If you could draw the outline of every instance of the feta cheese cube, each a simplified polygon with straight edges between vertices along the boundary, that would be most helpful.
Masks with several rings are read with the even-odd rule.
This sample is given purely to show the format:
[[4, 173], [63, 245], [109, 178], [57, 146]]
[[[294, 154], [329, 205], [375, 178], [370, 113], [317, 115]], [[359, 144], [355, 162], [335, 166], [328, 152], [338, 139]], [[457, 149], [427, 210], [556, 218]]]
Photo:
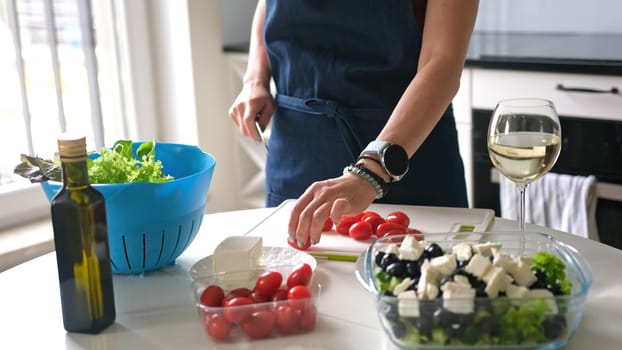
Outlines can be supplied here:
[[454, 277], [454, 282], [461, 284], [464, 284], [470, 287], [471, 286], [469, 280], [467, 276], [456, 274]]
[[249, 270], [256, 269], [259, 265], [262, 254], [262, 238], [250, 236], [230, 236], [219, 243], [214, 252], [212, 259], [212, 268], [214, 273], [239, 271], [241, 277], [245, 271], [247, 276]]
[[482, 278], [487, 271], [492, 265], [488, 258], [480, 254], [475, 254], [471, 259], [465, 268], [465, 272], [466, 271], [470, 273], [479, 278]]
[[512, 255], [502, 253], [498, 253], [494, 255], [493, 261], [493, 265], [494, 265], [503, 269], [510, 274], [514, 274], [517, 270], [518, 266], [517, 261]]
[[455, 282], [447, 282], [442, 286], [443, 294], [443, 307], [448, 310], [455, 313], [466, 314], [474, 312], [474, 299], [476, 294], [475, 290], [468, 285]]
[[381, 248], [380, 251], [382, 251], [386, 254], [394, 253], [397, 257], [400, 253], [399, 248], [397, 244], [391, 243]]
[[409, 277], [406, 277], [399, 283], [395, 286], [393, 290], [393, 294], [396, 295], [400, 294], [402, 292], [406, 291], [410, 285], [411, 285], [412, 281]]
[[485, 242], [487, 243], [482, 243], [474, 244], [473, 247], [474, 251], [478, 253], [487, 257], [492, 255], [492, 251], [493, 249], [498, 251], [501, 247], [501, 243], [495, 242]]
[[512, 276], [518, 285], [529, 287], [530, 286], [537, 281], [537, 278], [533, 272], [530, 267], [531, 265], [524, 261], [519, 259], [516, 267], [516, 271], [512, 275]]
[[506, 288], [506, 296], [509, 298], [520, 298], [524, 297], [529, 290], [525, 287], [512, 284], [509, 284]]
[[419, 241], [417, 241], [414, 237], [409, 235], [404, 238], [399, 248], [399, 256], [401, 260], [408, 260], [415, 261], [419, 259], [424, 250], [425, 246], [421, 245]]
[[458, 243], [452, 247], [452, 253], [457, 257], [455, 258], [459, 261], [465, 261], [469, 260], [472, 256], [472, 247], [471, 243], [467, 242], [462, 242]]
[[445, 255], [439, 256], [432, 259], [430, 261], [431, 268], [435, 270], [442, 276], [448, 276], [452, 274], [455, 270], [457, 266], [456, 256], [452, 254], [447, 254]]
[[398, 312], [400, 316], [405, 317], [419, 317], [419, 302], [416, 294], [414, 290], [408, 290], [403, 292], [402, 292], [397, 295], [398, 299]]
[[489, 270], [484, 276], [483, 280], [487, 282], [487, 285], [484, 290], [491, 299], [497, 297], [500, 291], [505, 291], [508, 285], [511, 281], [511, 279], [505, 272], [502, 268], [492, 266]]

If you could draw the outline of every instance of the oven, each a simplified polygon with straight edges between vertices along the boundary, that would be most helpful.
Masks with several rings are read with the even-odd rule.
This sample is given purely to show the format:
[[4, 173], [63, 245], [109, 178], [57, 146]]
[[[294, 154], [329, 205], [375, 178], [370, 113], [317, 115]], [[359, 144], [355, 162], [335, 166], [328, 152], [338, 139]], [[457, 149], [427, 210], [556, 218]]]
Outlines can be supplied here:
[[[551, 172], [573, 175], [594, 175], [598, 180], [596, 193], [598, 197], [596, 213], [596, 220], [601, 242], [622, 249], [622, 120], [608, 120], [592, 118], [580, 118], [560, 115], [560, 121], [562, 129], [562, 149], [556, 165], [552, 168]], [[473, 192], [473, 207], [494, 209], [499, 217], [500, 210], [498, 176], [501, 176], [492, 165], [488, 155], [487, 146], [487, 136], [488, 124], [492, 114], [492, 109], [472, 109], [472, 131], [471, 135], [472, 149]]]

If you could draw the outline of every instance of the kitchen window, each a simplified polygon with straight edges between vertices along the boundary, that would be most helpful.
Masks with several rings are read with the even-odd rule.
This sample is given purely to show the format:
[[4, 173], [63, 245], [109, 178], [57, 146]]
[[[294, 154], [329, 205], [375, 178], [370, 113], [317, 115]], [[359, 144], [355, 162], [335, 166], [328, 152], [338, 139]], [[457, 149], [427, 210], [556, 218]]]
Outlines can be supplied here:
[[117, 0], [0, 0], [0, 209], [0, 228], [20, 224], [35, 218], [46, 217], [49, 212], [49, 206], [40, 187], [12, 173], [19, 160], [20, 154], [35, 154], [45, 157], [52, 157], [57, 148], [55, 139], [61, 131], [76, 131], [86, 135], [89, 149], [96, 149], [112, 143], [117, 139], [129, 137], [129, 120], [124, 112], [124, 105], [129, 102], [124, 95], [122, 80], [119, 71], [123, 61], [123, 55], [119, 49], [120, 30], [117, 12], [122, 7]]

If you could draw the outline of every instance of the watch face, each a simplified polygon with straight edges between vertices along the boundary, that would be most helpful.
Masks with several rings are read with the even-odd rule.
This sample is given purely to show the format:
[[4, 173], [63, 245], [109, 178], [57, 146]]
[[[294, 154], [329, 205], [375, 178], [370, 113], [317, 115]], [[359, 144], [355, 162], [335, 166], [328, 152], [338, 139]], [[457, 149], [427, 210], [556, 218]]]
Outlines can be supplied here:
[[409, 161], [408, 156], [405, 150], [399, 145], [392, 144], [387, 147], [384, 150], [382, 158], [386, 169], [390, 174], [396, 177], [400, 178], [405, 175], [408, 170], [409, 166]]

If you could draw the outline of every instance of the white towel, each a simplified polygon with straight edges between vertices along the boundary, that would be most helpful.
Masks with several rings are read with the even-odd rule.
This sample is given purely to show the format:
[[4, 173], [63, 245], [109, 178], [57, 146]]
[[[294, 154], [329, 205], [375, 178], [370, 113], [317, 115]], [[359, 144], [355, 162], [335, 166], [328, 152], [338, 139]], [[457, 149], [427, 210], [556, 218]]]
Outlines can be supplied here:
[[[552, 173], [548, 174], [528, 185], [526, 191], [526, 205], [525, 214], [526, 222], [548, 227], [599, 241], [598, 232], [595, 219], [597, 202], [596, 187], [596, 178], [592, 176], [575, 176]], [[515, 183], [500, 175], [500, 187], [501, 217], [517, 220], [520, 202], [519, 192]]]

